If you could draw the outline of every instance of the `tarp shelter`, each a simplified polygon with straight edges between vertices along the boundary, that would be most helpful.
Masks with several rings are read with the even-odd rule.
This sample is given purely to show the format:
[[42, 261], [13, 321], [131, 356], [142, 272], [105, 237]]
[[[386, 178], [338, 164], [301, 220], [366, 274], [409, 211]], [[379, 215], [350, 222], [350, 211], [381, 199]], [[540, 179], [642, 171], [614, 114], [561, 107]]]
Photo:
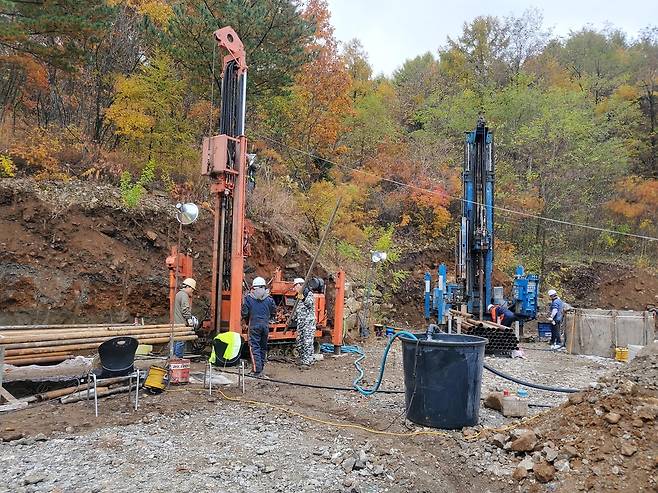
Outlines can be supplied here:
[[628, 345], [646, 345], [654, 340], [655, 323], [653, 312], [645, 311], [611, 310], [593, 309], [573, 309], [566, 312], [564, 329], [567, 337], [567, 350], [574, 354], [595, 355], [604, 357], [615, 358], [615, 347], [628, 347]]

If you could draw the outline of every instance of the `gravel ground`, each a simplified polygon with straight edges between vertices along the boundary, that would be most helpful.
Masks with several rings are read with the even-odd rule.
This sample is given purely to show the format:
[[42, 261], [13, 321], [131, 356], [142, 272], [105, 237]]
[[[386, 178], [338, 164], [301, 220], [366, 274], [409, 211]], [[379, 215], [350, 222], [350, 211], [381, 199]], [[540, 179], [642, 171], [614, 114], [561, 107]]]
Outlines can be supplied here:
[[[320, 492], [336, 490], [336, 485], [342, 485], [345, 475], [340, 465], [330, 461], [337, 451], [347, 455], [350, 444], [340, 436], [328, 441], [314, 430], [285, 416], [270, 416], [264, 411], [238, 407], [228, 413], [226, 408], [210, 416], [188, 413], [165, 417], [156, 415], [145, 423], [101, 429], [84, 436], [53, 438], [42, 442], [43, 438], [18, 440], [2, 446], [0, 492], [59, 491], [101, 492], [106, 491], [205, 491], [218, 490], [248, 492], [289, 491]], [[369, 492], [383, 492], [392, 480], [378, 469], [381, 479], [371, 478]]]
[[[144, 397], [137, 413], [132, 411], [125, 395], [101, 401], [101, 417], [95, 420], [92, 409], [84, 403], [65, 405], [51, 403], [2, 416], [0, 452], [0, 492], [209, 491], [267, 492], [272, 491], [315, 492], [397, 492], [416, 491], [439, 492], [493, 492], [516, 490], [519, 486], [510, 478], [518, 460], [487, 441], [464, 438], [482, 429], [516, 422], [481, 406], [480, 424], [473, 429], [449, 431], [443, 436], [392, 436], [314, 422], [283, 412], [283, 408], [327, 421], [352, 424], [399, 434], [427, 430], [404, 420], [404, 395], [378, 393], [368, 398], [352, 392], [335, 392], [248, 380], [244, 397], [234, 387], [225, 391], [231, 395], [280, 407], [276, 409], [226, 401], [187, 387], [186, 391]], [[490, 365], [521, 378], [546, 384], [583, 388], [620, 364], [610, 360], [573, 356], [555, 352], [526, 350], [527, 359], [485, 358]], [[268, 363], [268, 374], [275, 379], [349, 387], [354, 376], [353, 355], [319, 361], [310, 372], [300, 372], [287, 363]], [[403, 391], [401, 350], [397, 344], [389, 357], [383, 389]], [[377, 341], [368, 347], [365, 386], [375, 381], [384, 341]], [[530, 390], [530, 403], [557, 405], [566, 400], [566, 395]], [[514, 390], [518, 387], [484, 371], [482, 393], [503, 388]], [[543, 408], [532, 408], [534, 413], [547, 411]]]

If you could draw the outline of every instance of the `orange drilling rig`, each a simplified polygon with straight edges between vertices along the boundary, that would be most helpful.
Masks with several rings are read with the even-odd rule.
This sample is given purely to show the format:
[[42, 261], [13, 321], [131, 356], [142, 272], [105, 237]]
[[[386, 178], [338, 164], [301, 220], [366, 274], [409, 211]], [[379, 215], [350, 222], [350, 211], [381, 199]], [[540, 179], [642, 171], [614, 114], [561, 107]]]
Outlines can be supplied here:
[[[214, 217], [212, 279], [209, 320], [205, 320], [199, 334], [207, 340], [217, 333], [228, 330], [241, 333], [247, 340], [247, 328], [241, 319], [241, 306], [246, 286], [244, 269], [246, 257], [250, 255], [248, 231], [252, 229], [246, 220], [247, 182], [247, 151], [248, 143], [245, 133], [247, 70], [245, 49], [240, 39], [233, 29], [227, 26], [215, 31], [213, 35], [220, 49], [224, 51], [221, 90], [221, 105], [218, 135], [204, 138], [200, 173], [211, 180], [210, 187]], [[335, 352], [339, 354], [342, 343], [343, 326], [345, 274], [341, 271], [335, 275], [335, 300], [332, 320], [327, 316], [325, 283], [318, 279], [306, 280], [316, 296], [317, 341], [321, 340], [333, 343]], [[296, 338], [296, 327], [290, 316], [295, 300], [293, 281], [284, 281], [281, 270], [277, 270], [270, 281], [269, 288], [277, 306], [277, 317], [270, 327], [269, 342], [271, 347], [281, 345], [291, 351], [291, 344]], [[176, 263], [174, 258], [167, 263], [171, 271]]]

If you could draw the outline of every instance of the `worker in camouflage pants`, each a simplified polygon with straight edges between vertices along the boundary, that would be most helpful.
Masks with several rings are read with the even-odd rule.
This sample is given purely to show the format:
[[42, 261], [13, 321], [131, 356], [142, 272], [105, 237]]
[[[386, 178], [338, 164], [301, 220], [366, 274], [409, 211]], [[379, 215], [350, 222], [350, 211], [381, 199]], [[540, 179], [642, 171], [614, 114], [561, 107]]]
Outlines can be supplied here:
[[294, 315], [297, 325], [297, 349], [299, 356], [298, 366], [304, 370], [309, 369], [314, 360], [313, 356], [314, 352], [313, 347], [315, 333], [316, 329], [315, 306], [315, 297], [313, 292], [309, 288], [304, 289], [305, 281], [301, 278], [294, 279], [294, 287], [297, 294], [297, 303]]

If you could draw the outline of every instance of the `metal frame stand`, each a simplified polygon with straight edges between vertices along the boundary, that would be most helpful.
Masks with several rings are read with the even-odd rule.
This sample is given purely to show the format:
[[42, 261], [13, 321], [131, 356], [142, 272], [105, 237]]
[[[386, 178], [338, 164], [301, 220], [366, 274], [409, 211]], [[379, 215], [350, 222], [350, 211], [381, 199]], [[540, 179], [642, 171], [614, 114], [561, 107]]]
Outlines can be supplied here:
[[[132, 401], [132, 396], [131, 398], [133, 378], [136, 378], [135, 389], [135, 395], [134, 410], [137, 410], [139, 405], [139, 395], [140, 373], [140, 369], [134, 369], [136, 370], [128, 375], [129, 380], [128, 393], [129, 401]], [[94, 397], [94, 402], [95, 416], [98, 417], [98, 403], [97, 386], [98, 378], [95, 373], [89, 373], [87, 376], [87, 402], [90, 398], [90, 391], [91, 389], [90, 382], [93, 381]]]

